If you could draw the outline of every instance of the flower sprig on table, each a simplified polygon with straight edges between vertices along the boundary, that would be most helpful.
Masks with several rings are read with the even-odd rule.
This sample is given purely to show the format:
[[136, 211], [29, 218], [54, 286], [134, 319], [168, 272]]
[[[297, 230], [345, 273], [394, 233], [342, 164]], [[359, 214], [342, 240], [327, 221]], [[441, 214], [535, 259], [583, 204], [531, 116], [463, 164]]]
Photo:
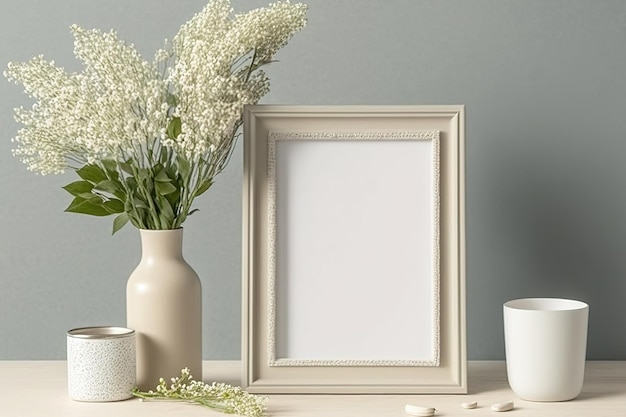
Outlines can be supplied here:
[[138, 388], [133, 389], [133, 395], [143, 400], [158, 400], [187, 402], [197, 404], [229, 414], [236, 414], [248, 417], [259, 417], [263, 415], [267, 407], [267, 397], [250, 394], [241, 388], [222, 383], [215, 382], [211, 384], [193, 380], [190, 369], [186, 368], [181, 371], [181, 376], [172, 378], [169, 387], [162, 377], [155, 391], [140, 392]]
[[25, 92], [36, 101], [31, 109], [15, 108], [15, 119], [23, 125], [13, 140], [18, 146], [13, 152], [32, 171], [42, 174], [59, 174], [69, 168], [76, 171], [80, 179], [64, 187], [74, 198], [66, 211], [99, 216], [115, 215], [113, 234], [128, 222], [141, 229], [177, 229], [193, 211], [192, 202], [211, 187], [215, 177], [226, 167], [241, 129], [244, 105], [257, 103], [269, 90], [269, 79], [260, 68], [272, 61], [275, 53], [306, 24], [306, 5], [284, 1], [234, 16], [229, 0], [211, 0], [205, 8], [182, 26], [174, 38], [156, 53], [153, 62], [144, 61], [133, 45], [122, 42], [114, 31], [86, 30], [76, 25], [70, 27], [74, 38], [74, 55], [85, 64], [82, 72], [69, 74], [40, 55], [25, 63], [10, 63], [4, 74], [9, 80], [23, 85]]

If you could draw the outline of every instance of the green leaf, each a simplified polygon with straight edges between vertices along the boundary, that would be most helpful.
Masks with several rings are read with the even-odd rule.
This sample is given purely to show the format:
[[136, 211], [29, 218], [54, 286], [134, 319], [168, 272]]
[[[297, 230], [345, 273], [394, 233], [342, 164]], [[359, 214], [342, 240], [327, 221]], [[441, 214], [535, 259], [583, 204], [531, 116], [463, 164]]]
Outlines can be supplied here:
[[86, 165], [75, 172], [84, 180], [88, 181], [94, 184], [96, 184], [107, 179], [106, 175], [103, 170], [99, 167], [95, 165]]
[[188, 182], [189, 179], [191, 175], [191, 167], [189, 161], [183, 157], [179, 155], [178, 157], [177, 155], [177, 161], [179, 172], [184, 182]]
[[90, 182], [86, 181], [75, 181], [63, 187], [62, 188], [71, 194], [75, 196], [86, 193], [90, 193], [94, 186]]
[[180, 176], [179, 176], [176, 164], [171, 164], [173, 165], [166, 166], [164, 170], [166, 175], [169, 179], [170, 181], [177, 182], [180, 180]]
[[113, 222], [113, 229], [112, 234], [114, 234], [122, 228], [129, 222], [129, 218], [128, 214], [124, 212], [115, 217], [114, 221]]
[[105, 159], [106, 160], [102, 160], [101, 162], [106, 170], [110, 171], [114, 171], [117, 172], [117, 163], [115, 160]]
[[171, 224], [168, 222], [167, 218], [160, 216], [159, 219], [159, 228], [165, 230], [171, 229], [173, 228]]
[[200, 210], [196, 208], [196, 209], [191, 210], [187, 215], [188, 216], [189, 216]]
[[66, 211], [70, 209], [73, 209], [74, 207], [79, 205], [92, 199], [93, 198], [98, 199], [100, 198], [92, 194], [88, 194], [89, 197], [87, 198], [80, 196], [76, 196], [72, 201], [70, 204], [66, 209]]
[[125, 181], [129, 189], [133, 191], [136, 191], [138, 186], [136, 179], [133, 177], [127, 177]]
[[125, 201], [127, 198], [126, 191], [121, 184], [122, 183], [118, 183], [119, 185], [118, 190], [113, 193], [114, 196], [119, 199], [123, 201]]
[[166, 101], [169, 106], [171, 107], [175, 107], [178, 103], [177, 97], [174, 95], [170, 93], [168, 93], [166, 97]]
[[124, 208], [124, 203], [120, 200], [115, 199], [111, 199], [102, 203], [103, 207], [111, 214], [121, 213], [125, 211]]
[[172, 180], [168, 175], [165, 169], [160, 169], [154, 179], [157, 182], [171, 182]]
[[160, 152], [160, 159], [161, 163], [165, 165], [169, 160], [170, 156], [169, 150], [166, 146], [162, 146]]
[[182, 123], [180, 118], [178, 117], [174, 117], [170, 122], [167, 128], [167, 133], [168, 137], [172, 139], [176, 139], [178, 135], [182, 132]]
[[162, 228], [167, 229], [171, 227], [175, 218], [175, 214], [172, 208], [166, 198], [161, 195], [157, 195], [157, 199], [159, 211], [159, 216]]
[[132, 166], [132, 160], [129, 159], [128, 161], [124, 162], [119, 164], [121, 169], [125, 172], [130, 175], [134, 175], [134, 172]]
[[154, 183], [151, 171], [145, 168], [141, 168], [137, 170], [136, 180], [137, 182], [137, 186], [134, 190], [141, 193], [141, 194], [145, 194], [145, 197], [152, 194], [154, 189]]
[[171, 207], [178, 207], [180, 204], [180, 192], [178, 188], [175, 192], [165, 195], [165, 197], [168, 201], [169, 202]]
[[109, 180], [105, 180], [96, 184], [93, 188], [96, 190], [107, 192], [111, 194], [114, 194], [120, 190], [121, 186], [121, 184]]
[[86, 193], [81, 193], [76, 196], [77, 197], [79, 197], [85, 200], [92, 200], [95, 196], [97, 200], [95, 200], [93, 201], [101, 200], [99, 196], [97, 194], [90, 192]]
[[169, 182], [156, 182], [155, 185], [156, 190], [160, 195], [164, 196], [173, 193], [177, 191], [177, 188]]
[[197, 197], [201, 195], [205, 192], [213, 185], [213, 181], [210, 179], [201, 184], [197, 189], [194, 194], [195, 197]]
[[139, 229], [144, 229], [146, 228], [142, 221], [140, 217], [133, 213], [127, 213], [128, 216], [132, 225]]
[[76, 197], [69, 206], [64, 210], [67, 212], [83, 214], [91, 215], [96, 216], [107, 216], [111, 214], [102, 204], [103, 202], [98, 197], [88, 200], [86, 200], [80, 197]]
[[106, 171], [106, 174], [108, 174], [108, 177], [116, 181], [119, 177], [117, 162], [113, 160], [103, 160], [101, 161]]
[[149, 210], [149, 204], [142, 200], [137, 198], [137, 199], [134, 200], [134, 207], [139, 208], [137, 209]]
[[148, 169], [144, 168], [141, 168], [137, 170], [137, 179], [139, 183], [143, 183], [145, 182], [151, 177], [150, 172]]

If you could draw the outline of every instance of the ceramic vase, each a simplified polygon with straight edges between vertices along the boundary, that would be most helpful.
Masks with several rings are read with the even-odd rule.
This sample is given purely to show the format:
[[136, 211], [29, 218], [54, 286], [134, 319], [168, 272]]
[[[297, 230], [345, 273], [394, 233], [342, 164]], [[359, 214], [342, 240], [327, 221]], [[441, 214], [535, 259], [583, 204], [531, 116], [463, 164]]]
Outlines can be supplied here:
[[142, 256], [139, 264], [130, 276], [127, 285], [127, 326], [136, 331], [137, 369], [137, 386], [143, 391], [154, 390], [162, 377], [166, 380], [180, 375], [181, 369], [189, 368], [194, 379], [202, 381], [202, 326], [201, 285], [198, 275], [185, 260], [182, 252], [183, 228], [172, 230], [140, 230], [142, 250]]

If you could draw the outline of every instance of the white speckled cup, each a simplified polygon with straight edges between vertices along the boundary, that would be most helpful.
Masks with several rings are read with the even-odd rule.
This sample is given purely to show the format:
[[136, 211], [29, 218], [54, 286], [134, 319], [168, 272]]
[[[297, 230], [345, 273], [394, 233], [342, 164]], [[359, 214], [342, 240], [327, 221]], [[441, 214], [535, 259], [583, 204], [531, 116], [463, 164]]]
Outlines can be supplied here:
[[73, 400], [91, 402], [103, 402], [124, 400], [132, 397], [132, 391], [136, 383], [135, 330], [120, 327], [89, 327], [70, 330], [67, 334], [67, 351], [68, 385], [69, 395]]

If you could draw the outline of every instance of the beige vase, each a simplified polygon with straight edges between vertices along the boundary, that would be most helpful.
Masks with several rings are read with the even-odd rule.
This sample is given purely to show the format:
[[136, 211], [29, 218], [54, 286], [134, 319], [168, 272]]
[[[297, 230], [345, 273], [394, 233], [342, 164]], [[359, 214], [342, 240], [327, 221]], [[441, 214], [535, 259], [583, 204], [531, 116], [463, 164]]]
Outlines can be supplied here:
[[194, 379], [202, 381], [202, 297], [201, 284], [198, 276], [185, 260], [182, 253], [183, 228], [174, 230], [140, 230], [142, 246], [142, 256], [139, 264], [130, 276], [127, 285], [127, 327], [136, 331], [137, 371], [137, 386], [143, 391], [155, 389], [160, 377], [168, 381], [173, 377], [178, 376], [183, 368], [189, 368]]

